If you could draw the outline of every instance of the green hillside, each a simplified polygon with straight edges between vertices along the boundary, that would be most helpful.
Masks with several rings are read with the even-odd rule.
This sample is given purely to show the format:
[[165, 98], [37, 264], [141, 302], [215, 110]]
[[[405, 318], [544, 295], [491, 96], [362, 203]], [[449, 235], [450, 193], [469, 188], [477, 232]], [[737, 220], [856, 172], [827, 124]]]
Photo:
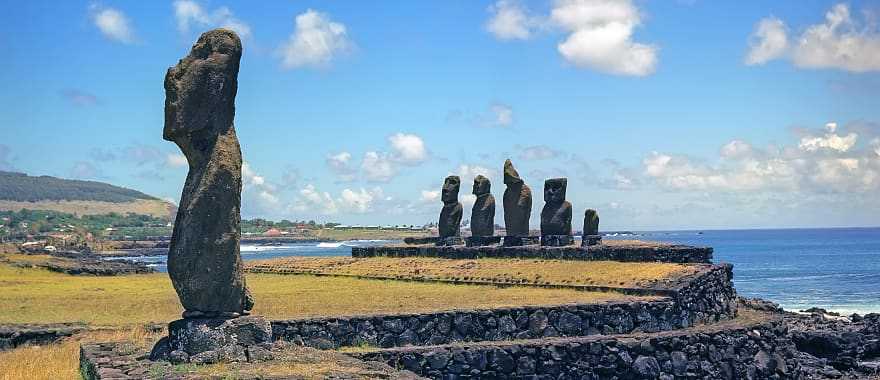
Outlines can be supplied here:
[[100, 182], [64, 179], [48, 176], [32, 176], [22, 173], [0, 171], [0, 200], [21, 202], [56, 201], [93, 201], [119, 203], [130, 202], [138, 200], [156, 200], [156, 198], [137, 191]]

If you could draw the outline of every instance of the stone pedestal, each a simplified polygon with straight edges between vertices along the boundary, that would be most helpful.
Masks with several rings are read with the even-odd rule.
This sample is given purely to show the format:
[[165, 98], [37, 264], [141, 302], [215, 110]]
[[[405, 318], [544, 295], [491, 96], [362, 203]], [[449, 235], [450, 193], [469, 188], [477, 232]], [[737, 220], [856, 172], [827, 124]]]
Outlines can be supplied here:
[[541, 235], [541, 246], [565, 246], [572, 245], [574, 241], [573, 237], [570, 235]]
[[193, 363], [202, 364], [224, 362], [251, 362], [271, 359], [272, 328], [269, 321], [260, 316], [245, 316], [231, 319], [211, 318], [192, 318], [176, 320], [169, 324], [167, 337], [162, 338], [154, 347], [150, 355], [150, 360], [166, 360], [175, 363]]
[[600, 244], [602, 239], [600, 235], [584, 235], [583, 238], [581, 245], [584, 247], [588, 246], [592, 246]]
[[473, 236], [466, 238], [466, 247], [477, 247], [484, 246], [495, 245], [500, 243], [502, 238], [501, 236]]
[[464, 240], [459, 236], [452, 236], [448, 237], [439, 238], [435, 244], [437, 246], [459, 246], [465, 244]]
[[534, 245], [539, 244], [539, 237], [535, 236], [505, 236], [503, 240], [503, 246], [508, 247], [521, 246], [530, 245]]

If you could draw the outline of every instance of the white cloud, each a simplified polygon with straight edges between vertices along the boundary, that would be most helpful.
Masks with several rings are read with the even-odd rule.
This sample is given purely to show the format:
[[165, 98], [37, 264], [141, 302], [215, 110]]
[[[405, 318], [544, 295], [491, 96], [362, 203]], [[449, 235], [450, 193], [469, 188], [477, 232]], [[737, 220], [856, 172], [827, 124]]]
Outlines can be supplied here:
[[354, 180], [356, 170], [351, 165], [351, 161], [352, 155], [348, 152], [343, 151], [339, 153], [327, 156], [325, 162], [329, 169], [335, 174], [336, 174], [340, 181], [346, 182]]
[[488, 126], [495, 127], [505, 127], [510, 126], [513, 122], [513, 111], [511, 107], [505, 104], [495, 103], [490, 106], [490, 110], [493, 116], [492, 122]]
[[857, 142], [857, 133], [850, 133], [844, 136], [836, 134], [837, 123], [829, 123], [825, 125], [827, 133], [823, 137], [810, 136], [806, 136], [801, 139], [799, 144], [799, 148], [806, 151], [816, 151], [822, 149], [827, 149], [841, 152], [845, 152], [852, 148]]
[[559, 53], [568, 61], [578, 67], [593, 69], [602, 72], [621, 75], [644, 76], [654, 73], [657, 62], [657, 46], [632, 41], [633, 30], [641, 24], [641, 17], [637, 8], [628, 0], [558, 0], [551, 12], [551, 20], [571, 34], [557, 46]]
[[207, 29], [212, 28], [223, 28], [235, 31], [243, 40], [248, 38], [251, 34], [251, 29], [249, 25], [236, 18], [231, 10], [226, 7], [220, 7], [212, 11], [206, 11], [204, 7], [195, 1], [189, 0], [175, 0], [173, 4], [174, 11], [177, 22], [178, 31], [182, 34], [189, 35], [191, 28]]
[[331, 215], [341, 213], [365, 214], [374, 211], [374, 207], [377, 203], [391, 201], [391, 197], [385, 196], [383, 191], [379, 186], [369, 190], [362, 188], [355, 190], [347, 188], [341, 191], [339, 197], [334, 198], [329, 192], [325, 192], [318, 190], [313, 184], [309, 184], [300, 190], [299, 196], [292, 206], [292, 210], [300, 213], [315, 212], [325, 215]]
[[420, 202], [427, 203], [434, 203], [440, 200], [440, 195], [441, 195], [439, 190], [422, 190], [419, 198]]
[[733, 140], [721, 147], [721, 156], [724, 158], [733, 159], [737, 159], [747, 157], [752, 154], [752, 148], [750, 144], [744, 141], [740, 140]]
[[529, 16], [527, 11], [515, 0], [499, 0], [495, 4], [490, 6], [488, 10], [492, 15], [485, 26], [487, 31], [494, 35], [497, 38], [503, 40], [521, 40], [528, 39], [532, 33], [531, 29], [535, 27], [538, 22], [535, 18]]
[[864, 194], [880, 190], [880, 155], [877, 151], [880, 146], [868, 144], [870, 149], [857, 149], [857, 135], [853, 133], [840, 133], [835, 122], [826, 125], [824, 136], [807, 136], [800, 139], [794, 147], [771, 148], [766, 151], [758, 151], [745, 142], [736, 139], [721, 148], [721, 160], [713, 165], [696, 162], [685, 157], [653, 152], [642, 161], [645, 176], [661, 187], [669, 190], [686, 191], [760, 192], [767, 194], [777, 194], [782, 197], [798, 194], [821, 194], [825, 193]]
[[745, 61], [746, 65], [756, 65], [765, 63], [768, 61], [779, 58], [784, 55], [788, 47], [788, 39], [785, 24], [779, 18], [769, 17], [761, 20], [756, 26], [754, 31], [749, 39], [749, 48]]
[[336, 55], [349, 51], [353, 45], [348, 36], [346, 26], [340, 23], [331, 21], [328, 15], [310, 9], [295, 17], [295, 30], [287, 42], [280, 47], [280, 52], [282, 59], [282, 67], [287, 68], [310, 67], [322, 67], [328, 65]]
[[[748, 64], [760, 64], [772, 59], [787, 57], [798, 67], [818, 69], [825, 68], [834, 68], [854, 72], [880, 71], [880, 33], [874, 20], [869, 17], [863, 22], [853, 19], [848, 5], [842, 3], [835, 5], [827, 12], [823, 23], [811, 25], [790, 44], [783, 44], [784, 30], [782, 21], [776, 19], [773, 26], [768, 26], [761, 36], [761, 27], [765, 25], [766, 19], [759, 24], [752, 36], [756, 36], [757, 45], [753, 45], [746, 62]], [[754, 48], [762, 46], [766, 47], [763, 52]], [[755, 59], [750, 59], [753, 52]]]
[[101, 7], [97, 5], [92, 5], [92, 20], [94, 24], [101, 32], [105, 37], [122, 43], [129, 44], [135, 42], [134, 31], [128, 18], [122, 11], [108, 7]]
[[397, 170], [393, 164], [392, 160], [387, 153], [371, 151], [367, 151], [364, 155], [361, 165], [361, 169], [366, 179], [373, 182], [388, 182], [397, 174]]
[[476, 196], [468, 192], [460, 191], [459, 201], [462, 205], [464, 210], [471, 210], [476, 200]]
[[520, 160], [543, 160], [556, 158], [562, 155], [562, 152], [554, 149], [546, 145], [536, 145], [530, 146], [522, 147], [520, 152], [518, 156]]
[[428, 156], [423, 139], [415, 134], [398, 133], [388, 137], [388, 140], [394, 152], [395, 158], [399, 161], [405, 163], [418, 163], [424, 161]]
[[281, 205], [281, 201], [279, 196], [277, 187], [265, 179], [265, 177], [255, 172], [247, 162], [242, 163], [242, 207], [246, 214], [272, 214], [276, 213]]
[[188, 166], [187, 158], [183, 155], [178, 153], [168, 153], [166, 156], [166, 165], [172, 167], [183, 167]]

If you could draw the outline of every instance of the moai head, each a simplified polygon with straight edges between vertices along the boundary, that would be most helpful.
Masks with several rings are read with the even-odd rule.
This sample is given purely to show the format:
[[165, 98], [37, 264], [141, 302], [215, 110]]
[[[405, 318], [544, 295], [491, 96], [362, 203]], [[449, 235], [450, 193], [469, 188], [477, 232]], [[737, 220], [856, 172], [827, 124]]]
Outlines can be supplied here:
[[482, 195], [490, 193], [491, 184], [488, 178], [481, 175], [477, 175], [474, 179], [473, 188], [472, 193], [478, 197]]
[[[163, 135], [165, 140], [178, 142], [181, 138], [187, 139], [203, 130], [211, 134], [221, 133], [232, 125], [233, 114], [225, 110], [234, 109], [234, 102], [237, 91], [237, 78], [242, 47], [239, 37], [232, 30], [218, 29], [203, 34], [193, 47], [191, 53], [168, 71], [166, 75], [164, 85], [166, 93], [165, 112], [165, 121]], [[208, 130], [212, 128], [224, 130]]]
[[460, 185], [460, 178], [457, 176], [448, 176], [445, 180], [443, 185], [441, 199], [444, 204], [450, 204], [458, 202], [458, 196]]
[[544, 193], [544, 199], [547, 204], [558, 204], [565, 201], [567, 182], [567, 178], [554, 178], [545, 180]]
[[514, 167], [510, 159], [507, 159], [504, 164], [504, 183], [507, 185], [523, 183], [523, 181]]

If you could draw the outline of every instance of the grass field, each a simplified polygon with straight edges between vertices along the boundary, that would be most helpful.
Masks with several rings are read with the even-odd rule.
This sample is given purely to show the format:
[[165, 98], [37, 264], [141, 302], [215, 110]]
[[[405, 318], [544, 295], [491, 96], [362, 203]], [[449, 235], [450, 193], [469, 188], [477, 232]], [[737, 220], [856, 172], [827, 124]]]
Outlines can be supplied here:
[[84, 215], [98, 215], [107, 214], [113, 212], [123, 215], [129, 213], [141, 214], [164, 218], [172, 216], [172, 212], [174, 205], [162, 200], [139, 199], [129, 202], [121, 202], [83, 201], [79, 200], [69, 201], [53, 201], [47, 200], [36, 202], [21, 202], [5, 200], [0, 200], [0, 210], [17, 211], [22, 209], [39, 210], [48, 210], [74, 214], [79, 216]]
[[[0, 353], [0, 379], [73, 379], [78, 377], [78, 348], [80, 342], [123, 340], [142, 342], [146, 345], [158, 340], [158, 334], [146, 334], [142, 328], [143, 323], [154, 322], [164, 323], [179, 317], [182, 310], [166, 274], [135, 275], [118, 277], [71, 276], [38, 269], [24, 269], [0, 264], [0, 323], [86, 322], [92, 325], [118, 328], [113, 331], [94, 331], [79, 335], [58, 344], [20, 348]], [[587, 292], [563, 289], [453, 285], [298, 275], [247, 274], [247, 280], [256, 300], [254, 313], [274, 319], [318, 316], [437, 311], [458, 308], [488, 308], [523, 305], [599, 302], [631, 298], [613, 293]], [[289, 363], [287, 370], [319, 371], [325, 364], [317, 363]]]
[[583, 285], [617, 287], [649, 287], [668, 280], [691, 274], [698, 270], [700, 266], [666, 263], [626, 263], [606, 261], [573, 261], [530, 259], [500, 259], [454, 260], [438, 258], [349, 258], [343, 257], [321, 258], [309, 258], [299, 257], [247, 262], [248, 270], [261, 273], [316, 274], [420, 280], [456, 281], [530, 285]]

